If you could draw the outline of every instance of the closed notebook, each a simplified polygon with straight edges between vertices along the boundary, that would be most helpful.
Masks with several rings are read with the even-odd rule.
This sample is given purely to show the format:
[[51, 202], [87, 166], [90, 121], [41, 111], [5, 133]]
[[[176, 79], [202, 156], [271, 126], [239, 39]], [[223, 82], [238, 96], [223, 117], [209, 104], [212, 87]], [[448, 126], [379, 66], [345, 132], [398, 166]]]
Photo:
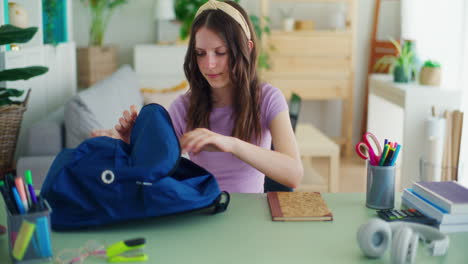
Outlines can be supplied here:
[[468, 213], [456, 214], [450, 214], [446, 211], [429, 201], [415, 193], [412, 189], [405, 189], [403, 192], [402, 201], [408, 208], [412, 208], [416, 209], [422, 213], [427, 216], [435, 219], [441, 224], [468, 224]]
[[442, 181], [440, 182], [417, 182], [413, 184], [413, 191], [417, 194], [443, 209], [449, 213], [468, 213], [468, 189], [458, 183], [454, 181]]
[[267, 196], [273, 221], [333, 221], [333, 216], [325, 201], [322, 197], [320, 193], [316, 192], [268, 192]]

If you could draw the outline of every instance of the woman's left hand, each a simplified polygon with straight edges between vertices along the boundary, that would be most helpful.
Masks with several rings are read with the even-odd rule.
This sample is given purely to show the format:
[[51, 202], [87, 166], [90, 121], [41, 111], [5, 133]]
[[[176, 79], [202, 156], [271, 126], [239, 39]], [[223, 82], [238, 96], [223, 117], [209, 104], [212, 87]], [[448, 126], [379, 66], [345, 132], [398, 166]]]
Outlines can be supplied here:
[[184, 134], [180, 141], [182, 149], [182, 153], [190, 152], [194, 154], [197, 154], [202, 151], [223, 152], [232, 152], [235, 142], [235, 138], [222, 135], [211, 131], [205, 128], [198, 128], [194, 130]]

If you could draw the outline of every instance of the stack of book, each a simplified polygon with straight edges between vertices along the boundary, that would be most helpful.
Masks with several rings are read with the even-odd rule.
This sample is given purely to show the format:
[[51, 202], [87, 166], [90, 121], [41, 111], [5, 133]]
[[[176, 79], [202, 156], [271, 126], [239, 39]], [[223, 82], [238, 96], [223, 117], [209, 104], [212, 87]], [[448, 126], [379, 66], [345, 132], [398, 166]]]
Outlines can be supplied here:
[[416, 209], [428, 217], [436, 219], [438, 223], [438, 227], [440, 231], [445, 233], [462, 232], [468, 232], [468, 189], [454, 181], [442, 181], [440, 182], [417, 182], [413, 184], [412, 188], [405, 189], [402, 198], [402, 204], [407, 207]]

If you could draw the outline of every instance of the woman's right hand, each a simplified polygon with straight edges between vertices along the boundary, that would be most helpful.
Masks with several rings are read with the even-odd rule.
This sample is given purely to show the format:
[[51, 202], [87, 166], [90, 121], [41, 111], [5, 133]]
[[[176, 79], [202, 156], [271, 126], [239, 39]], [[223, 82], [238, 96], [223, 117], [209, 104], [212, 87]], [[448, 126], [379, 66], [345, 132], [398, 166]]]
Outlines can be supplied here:
[[116, 125], [115, 128], [121, 139], [125, 142], [129, 144], [130, 142], [130, 137], [132, 129], [135, 123], [135, 121], [138, 115], [135, 104], [130, 106], [130, 111], [126, 110], [123, 112], [123, 116], [119, 118], [119, 124]]

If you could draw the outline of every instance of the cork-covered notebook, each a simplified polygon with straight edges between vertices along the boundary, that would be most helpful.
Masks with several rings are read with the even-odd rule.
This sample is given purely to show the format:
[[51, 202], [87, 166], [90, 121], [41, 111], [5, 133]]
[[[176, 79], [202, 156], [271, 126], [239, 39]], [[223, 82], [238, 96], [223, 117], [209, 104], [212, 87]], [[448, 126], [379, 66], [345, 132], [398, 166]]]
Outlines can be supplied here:
[[333, 216], [321, 194], [317, 192], [268, 192], [267, 196], [273, 221], [333, 221]]

